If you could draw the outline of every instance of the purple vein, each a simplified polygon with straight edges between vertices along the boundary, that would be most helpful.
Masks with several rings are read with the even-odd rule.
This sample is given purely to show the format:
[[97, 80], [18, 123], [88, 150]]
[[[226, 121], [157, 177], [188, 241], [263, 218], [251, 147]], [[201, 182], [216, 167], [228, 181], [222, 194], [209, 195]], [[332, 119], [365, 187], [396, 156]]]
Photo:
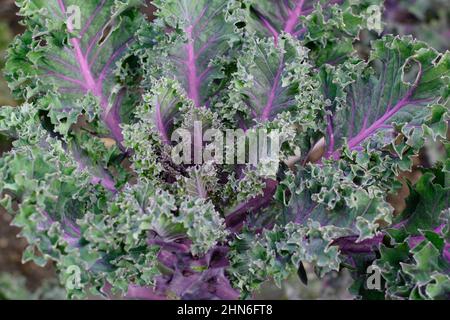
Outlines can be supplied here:
[[[200, 86], [201, 76], [198, 76], [198, 72], [196, 62], [196, 60], [203, 50], [208, 46], [210, 41], [207, 42], [204, 47], [200, 49], [200, 53], [196, 53], [195, 50], [194, 29], [205, 15], [208, 9], [208, 6], [206, 6], [201, 12], [194, 22], [190, 21], [191, 24], [186, 28], [186, 34], [188, 42], [185, 46], [186, 53], [187, 55], [185, 63], [187, 70], [188, 93], [188, 97], [193, 100], [196, 107], [201, 107], [200, 92]], [[205, 25], [209, 23], [209, 19], [206, 20]]]
[[156, 108], [155, 112], [156, 122], [157, 128], [160, 133], [162, 139], [165, 144], [170, 144], [170, 140], [169, 140], [164, 122], [162, 118], [161, 111], [161, 106], [159, 101], [157, 101], [156, 104]]
[[108, 190], [114, 193], [117, 191], [115, 187], [115, 182], [113, 179], [105, 169], [101, 168], [100, 169], [99, 171], [100, 175], [96, 175], [89, 170], [88, 167], [88, 163], [87, 159], [82, 157], [82, 156], [78, 150], [72, 150], [73, 155], [77, 163], [78, 169], [82, 171], [86, 170], [87, 172], [91, 173], [92, 176], [91, 181], [92, 184], [99, 184], [106, 188]]
[[278, 40], [279, 34], [278, 32], [265, 17], [261, 15], [260, 18], [264, 27], [269, 31], [274, 38], [275, 45], [278, 46]]
[[[99, 47], [91, 58], [89, 63], [89, 67], [92, 68], [93, 68], [94, 64], [96, 63], [99, 56], [102, 50], [102, 47]], [[89, 55], [86, 55], [86, 56], [89, 61]]]
[[96, 34], [93, 38], [89, 40], [88, 45], [86, 52], [86, 56], [88, 60], [91, 55], [92, 51], [95, 46], [95, 45], [99, 45], [97, 49], [90, 60], [91, 60], [89, 66], [92, 67], [98, 57], [105, 46], [105, 40], [100, 46], [98, 43], [103, 35], [106, 28], [110, 22], [107, 22]]
[[63, 80], [77, 85], [78, 86], [82, 87], [80, 88], [88, 89], [85, 84], [81, 81], [64, 75], [53, 71], [47, 71], [47, 76], [51, 76], [62, 79]]
[[[80, 39], [78, 38], [73, 38], [69, 40], [73, 47], [73, 53], [79, 67], [79, 70], [85, 82], [84, 87], [100, 100], [100, 104], [104, 112], [103, 117], [106, 124], [110, 130], [114, 139], [120, 143], [123, 141], [123, 136], [121, 131], [120, 124], [114, 114], [109, 112], [108, 107], [108, 99], [103, 94], [102, 85], [102, 81], [96, 81], [92, 73], [86, 57], [84, 55], [81, 48]], [[63, 0], [57, 0], [60, 8], [63, 14], [67, 14]], [[69, 31], [73, 31], [73, 27], [69, 22], [68, 27]], [[115, 57], [115, 56], [110, 58], [109, 64], [111, 64]]]
[[203, 32], [213, 19], [223, 10], [223, 6], [221, 6], [208, 15], [204, 22], [200, 25], [199, 24], [200, 20], [205, 16], [206, 10], [203, 10], [200, 15], [193, 24], [193, 26], [195, 26], [199, 25], [195, 33], [196, 38], [197, 37], [203, 33]]
[[[89, 40], [86, 52], [86, 56], [89, 57], [96, 43], [100, 40], [101, 36], [103, 33], [104, 27], [98, 31], [94, 36], [93, 38]], [[98, 53], [95, 53], [95, 55], [98, 55]]]
[[[209, 9], [207, 4], [195, 20], [187, 19], [190, 25], [186, 28], [187, 44], [185, 45], [186, 55], [187, 55], [185, 61], [183, 61], [186, 66], [187, 72], [188, 96], [194, 103], [196, 107], [201, 107], [201, 82], [206, 75], [211, 71], [206, 69], [201, 75], [198, 75], [197, 59], [209, 46], [218, 40], [218, 38], [214, 36], [208, 40], [199, 50], [199, 52], [196, 52], [195, 47], [195, 38], [199, 36], [211, 21], [215, 17], [223, 10], [224, 5], [220, 6], [213, 12], [208, 15], [201, 25], [199, 25]], [[209, 106], [207, 102], [205, 106]]]
[[353, 149], [375, 132], [387, 121], [400, 110], [411, 102], [407, 98], [400, 101], [397, 104], [393, 109], [385, 114], [375, 122], [368, 128], [366, 128], [359, 132], [358, 135], [349, 140], [348, 145], [350, 149]]
[[[192, 24], [192, 26], [197, 26], [198, 24], [205, 15], [207, 10], [209, 9], [209, 6], [207, 4], [202, 10], [198, 17], [196, 19]], [[207, 25], [212, 17], [209, 17], [204, 24], [205, 25]], [[200, 30], [200, 31], [201, 32], [203, 29]]]
[[239, 231], [243, 226], [247, 213], [251, 212], [255, 212], [260, 209], [266, 207], [272, 200], [276, 190], [278, 186], [278, 182], [274, 180], [268, 179], [266, 182], [266, 186], [264, 190], [264, 194], [254, 197], [250, 199], [245, 202], [241, 203], [231, 210], [231, 212], [226, 215], [225, 219], [227, 227], [230, 231], [235, 232]]
[[[351, 150], [359, 146], [360, 143], [364, 141], [382, 127], [385, 123], [387, 121], [403, 108], [408, 105], [417, 101], [411, 100], [413, 94], [419, 83], [422, 76], [422, 66], [423, 65], [419, 64], [419, 69], [417, 77], [415, 82], [407, 92], [403, 98], [391, 109], [387, 112], [380, 118], [376, 121], [368, 128], [363, 128], [358, 134], [358, 135], [349, 140], [348, 145]], [[339, 151], [335, 151], [332, 156], [339, 157]]]
[[49, 8], [52, 14], [57, 17], [61, 19], [61, 20], [66, 19], [57, 11], [58, 10], [54, 8], [52, 4], [50, 7], [49, 5]]
[[86, 82], [86, 86], [97, 96], [101, 96], [101, 92], [100, 88], [98, 88], [90, 69], [86, 59], [83, 54], [81, 48], [80, 42], [78, 38], [74, 38], [70, 40], [72, 45], [73, 45], [75, 53], [75, 57], [79, 65], [81, 74]]
[[301, 29], [291, 34], [295, 37], [298, 37], [306, 32], [308, 30], [305, 28], [301, 28]]
[[263, 27], [267, 29], [269, 33], [273, 36], [276, 47], [278, 44], [279, 32], [272, 24], [269, 20], [270, 19], [260, 12], [257, 9], [253, 8], [254, 12], [259, 19], [260, 19], [263, 26]]
[[[262, 113], [261, 118], [262, 121], [267, 121], [269, 118], [276, 98], [277, 90], [285, 64], [284, 55], [283, 55], [278, 69], [271, 89], [268, 96], [268, 100], [266, 105]], [[297, 24], [299, 18], [302, 13], [303, 6], [305, 0], [300, 0], [297, 4], [296, 8], [290, 11], [288, 19], [285, 24], [284, 31], [292, 35]], [[265, 28], [266, 28], [270, 31], [274, 38], [275, 46], [278, 46], [278, 41], [279, 33], [275, 29], [261, 13], [260, 18]]]
[[103, 68], [97, 81], [100, 85], [103, 82], [107, 74], [108, 70], [110, 66], [117, 58], [119, 56], [126, 50], [128, 46], [135, 39], [131, 38], [130, 38], [114, 52], [113, 53], [108, 60]]
[[53, 61], [58, 63], [69, 70], [70, 71], [74, 72], [78, 72], [79, 71], [76, 67], [62, 59], [54, 55], [49, 55], [49, 58]]
[[209, 47], [215, 42], [219, 39], [218, 38], [217, 36], [212, 36], [214, 37], [209, 38], [207, 42], [200, 48], [196, 54], [196, 58], [199, 58], [206, 50]]
[[334, 131], [333, 124], [332, 116], [331, 115], [327, 115], [327, 132], [329, 139], [329, 143], [328, 152], [329, 156], [334, 151], [335, 141]]
[[277, 92], [277, 88], [278, 88], [281, 77], [282, 72], [284, 68], [284, 60], [283, 58], [275, 76], [273, 84], [270, 92], [268, 96], [268, 100], [266, 105], [263, 110], [261, 117], [262, 122], [263, 121], [267, 121], [269, 118], [273, 107]]
[[198, 77], [200, 81], [204, 80], [211, 72], [213, 68], [211, 67], [209, 67], [205, 69], [199, 77]]
[[318, 205], [317, 203], [314, 203], [311, 207], [306, 210], [306, 213], [304, 208], [296, 213], [295, 222], [295, 223], [302, 224], [309, 218]]
[[85, 94], [86, 92], [86, 90], [78, 87], [59, 87], [58, 90], [60, 93], [69, 94], [81, 94], [81, 93]]
[[80, 38], [82, 38], [85, 34], [91, 25], [94, 20], [98, 15], [99, 13], [103, 8], [106, 2], [106, 0], [102, 0], [102, 1], [97, 7], [94, 12], [89, 18], [86, 24], [80, 33]]
[[303, 7], [305, 0], [300, 0], [297, 4], [294, 10], [291, 11], [287, 20], [284, 27], [284, 31], [287, 33], [292, 34], [294, 30], [298, 23], [299, 18], [302, 13]]
[[186, 31], [188, 42], [185, 47], [187, 54], [187, 58], [186, 62], [187, 66], [188, 93], [189, 98], [193, 100], [196, 107], [200, 107], [201, 105], [199, 89], [200, 87], [200, 83], [199, 79], [197, 75], [196, 56], [195, 52], [193, 34], [193, 26], [189, 26]]
[[[105, 30], [110, 23], [111, 25], [113, 21], [109, 20], [97, 31], [97, 32], [93, 37], [89, 39], [86, 52], [86, 56], [89, 57], [93, 48], [98, 42], [101, 38]], [[98, 55], [98, 51], [97, 53], [94, 55]]]
[[110, 114], [114, 117], [116, 122], [119, 123], [121, 122], [120, 115], [120, 106], [121, 106], [127, 90], [126, 88], [122, 88], [117, 95], [115, 99], [115, 101], [111, 109]]

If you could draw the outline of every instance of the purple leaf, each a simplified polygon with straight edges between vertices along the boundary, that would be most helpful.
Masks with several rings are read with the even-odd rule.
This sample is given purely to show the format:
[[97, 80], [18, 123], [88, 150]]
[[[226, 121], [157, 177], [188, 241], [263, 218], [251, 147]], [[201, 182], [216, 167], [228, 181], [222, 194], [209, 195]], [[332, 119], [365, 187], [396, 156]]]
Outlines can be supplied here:
[[174, 293], [182, 299], [187, 300], [215, 300], [220, 299], [233, 300], [238, 299], [239, 293], [233, 289], [228, 279], [225, 274], [225, 270], [229, 265], [227, 256], [229, 248], [217, 246], [209, 251], [204, 257], [194, 258], [188, 253], [174, 251], [170, 252], [165, 249], [160, 252], [159, 259], [165, 267], [171, 270], [169, 274], [161, 275], [157, 279], [154, 293], [158, 295], [167, 295], [169, 292]]

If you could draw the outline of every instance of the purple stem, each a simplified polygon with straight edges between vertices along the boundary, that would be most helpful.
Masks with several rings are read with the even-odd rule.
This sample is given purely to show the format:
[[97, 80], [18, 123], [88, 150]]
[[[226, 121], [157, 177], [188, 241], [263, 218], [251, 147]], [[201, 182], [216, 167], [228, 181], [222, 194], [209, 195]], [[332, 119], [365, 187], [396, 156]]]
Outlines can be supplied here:
[[273, 106], [276, 97], [277, 91], [285, 63], [283, 58], [278, 69], [276, 74], [274, 80], [271, 90], [269, 94], [267, 103], [265, 107], [261, 116], [261, 120], [265, 122], [269, 119]]
[[285, 24], [284, 29], [285, 33], [292, 34], [294, 30], [298, 23], [299, 18], [302, 13], [303, 7], [305, 0], [299, 0], [297, 4], [295, 9], [290, 12], [288, 19]]
[[263, 25], [272, 35], [274, 37], [275, 45], [278, 46], [278, 40], [279, 34], [278, 32], [270, 23], [265, 17], [261, 15], [260, 19], [261, 19]]
[[187, 54], [187, 59], [186, 63], [187, 69], [188, 75], [187, 73], [188, 87], [188, 97], [193, 100], [196, 107], [200, 107], [201, 105], [199, 89], [200, 87], [200, 82], [197, 73], [196, 59], [196, 55], [194, 45], [195, 47], [193, 36], [193, 26], [189, 26], [186, 31], [188, 42], [185, 47]]
[[225, 219], [227, 227], [233, 232], [238, 232], [243, 226], [245, 220], [246, 214], [250, 212], [254, 212], [268, 205], [272, 200], [278, 185], [278, 182], [275, 180], [267, 180], [263, 195], [255, 197], [235, 207], [231, 213], [227, 215]]
[[[270, 116], [276, 96], [277, 90], [285, 65], [284, 56], [281, 58], [281, 62], [275, 76], [274, 82], [268, 96], [268, 100], [266, 105], [261, 116], [261, 120], [265, 121], [269, 120]], [[290, 14], [286, 22], [284, 27], [284, 31], [289, 34], [293, 35], [295, 27], [297, 26], [299, 17], [302, 13], [303, 6], [305, 0], [300, 0], [297, 4], [295, 9], [290, 11]], [[278, 46], [278, 40], [279, 34], [262, 14], [260, 18], [262, 21], [264, 26], [270, 31], [274, 38], [275, 46]]]
[[170, 140], [167, 134], [167, 132], [161, 113], [161, 106], [159, 102], [160, 101], [157, 101], [155, 111], [156, 122], [157, 128], [164, 143], [168, 145], [170, 144]]
[[385, 234], [381, 234], [373, 238], [365, 240], [361, 242], [356, 242], [359, 236], [351, 236], [339, 238], [333, 241], [330, 246], [338, 246], [342, 254], [353, 254], [370, 253], [374, 251], [374, 249], [378, 248], [382, 242]]
[[[358, 254], [371, 253], [380, 246], [386, 234], [384, 232], [371, 239], [368, 239], [361, 242], [357, 243], [358, 236], [352, 236], [344, 237], [337, 239], [332, 242], [331, 246], [338, 246], [342, 254]], [[426, 239], [424, 236], [415, 236], [408, 239], [408, 245], [412, 248], [416, 247], [416, 246]], [[450, 244], [446, 243], [443, 251], [443, 255], [446, 260], [450, 263]], [[444, 225], [442, 225], [436, 228], [435, 228], [434, 232], [441, 233]], [[403, 226], [403, 222], [394, 226], [394, 228], [400, 228]]]

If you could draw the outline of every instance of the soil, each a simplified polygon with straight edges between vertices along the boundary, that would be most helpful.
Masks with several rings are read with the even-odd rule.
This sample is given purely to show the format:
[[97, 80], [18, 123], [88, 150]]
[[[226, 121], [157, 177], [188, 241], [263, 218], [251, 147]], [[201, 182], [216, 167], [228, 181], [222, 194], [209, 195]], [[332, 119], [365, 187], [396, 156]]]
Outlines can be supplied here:
[[10, 28], [13, 32], [17, 34], [22, 32], [24, 27], [19, 24], [19, 18], [16, 14], [17, 10], [17, 8], [14, 4], [14, 0], [0, 0], [0, 21], [3, 22], [7, 22]]
[[27, 287], [33, 291], [41, 286], [44, 279], [54, 278], [56, 276], [53, 267], [50, 262], [44, 269], [31, 262], [22, 265], [21, 259], [22, 253], [26, 246], [26, 240], [18, 238], [19, 230], [20, 229], [10, 226], [11, 218], [3, 209], [0, 209], [0, 273], [6, 272], [9, 273], [24, 276], [27, 280]]

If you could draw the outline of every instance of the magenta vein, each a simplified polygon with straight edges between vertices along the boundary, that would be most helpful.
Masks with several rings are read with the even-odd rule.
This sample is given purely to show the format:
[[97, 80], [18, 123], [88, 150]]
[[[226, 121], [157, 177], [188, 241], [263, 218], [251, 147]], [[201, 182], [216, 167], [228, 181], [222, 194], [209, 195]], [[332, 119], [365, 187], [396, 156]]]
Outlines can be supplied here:
[[286, 22], [284, 27], [284, 31], [287, 33], [292, 34], [294, 30], [298, 23], [299, 18], [302, 13], [303, 7], [305, 0], [300, 0], [297, 4], [294, 10], [291, 11], [287, 21]]
[[82, 81], [75, 79], [53, 71], [45, 71], [48, 73], [45, 75], [62, 79], [63, 80], [77, 85], [81, 87], [82, 88], [88, 89]]
[[[109, 113], [108, 106], [109, 106], [108, 99], [103, 94], [102, 85], [102, 81], [96, 81], [92, 73], [86, 57], [84, 55], [81, 48], [80, 39], [78, 38], [73, 38], [69, 40], [73, 47], [73, 53], [85, 82], [84, 86], [95, 96], [100, 99], [100, 104], [104, 112], [103, 117], [106, 124], [110, 130], [113, 136], [119, 143], [123, 141], [123, 137], [119, 123], [114, 115]], [[67, 14], [63, 0], [57, 0], [60, 8], [63, 14]], [[73, 31], [73, 26], [69, 23], [68, 27], [69, 31]], [[114, 59], [111, 57], [108, 63], [111, 64]], [[104, 76], [102, 73], [99, 80]]]
[[200, 107], [201, 105], [200, 96], [199, 92], [200, 82], [197, 73], [196, 57], [194, 45], [194, 40], [192, 35], [193, 31], [193, 26], [189, 26], [186, 31], [188, 40], [188, 42], [185, 47], [187, 54], [187, 62], [186, 60], [187, 68], [187, 77], [189, 90], [188, 94], [189, 98], [193, 100], [196, 107]]
[[134, 39], [132, 38], [130, 38], [112, 54], [106, 63], [100, 74], [100, 75], [97, 81], [99, 84], [103, 82], [107, 74], [107, 72], [110, 66], [117, 58], [119, 56], [126, 50], [128, 46]]
[[273, 84], [270, 92], [268, 96], [268, 100], [266, 105], [262, 112], [261, 119], [262, 121], [266, 121], [269, 119], [274, 103], [276, 96], [278, 86], [281, 79], [281, 75], [284, 68], [284, 60], [283, 58], [275, 76]]
[[155, 116], [156, 118], [156, 123], [162, 139], [165, 144], [170, 144], [170, 140], [169, 140], [161, 113], [161, 106], [159, 101], [157, 101], [156, 104]]
[[94, 12], [89, 18], [86, 24], [80, 33], [80, 38], [82, 38], [89, 28], [94, 20], [98, 15], [99, 13], [103, 8], [106, 2], [106, 0], [102, 0], [102, 1], [97, 7]]
[[[365, 127], [366, 123], [364, 123], [363, 129], [354, 137], [348, 141], [348, 146], [350, 150], [353, 150], [359, 146], [359, 144], [366, 140], [370, 136], [380, 129], [385, 123], [387, 121], [403, 108], [413, 103], [418, 103], [423, 101], [421, 100], [411, 100], [414, 92], [418, 86], [422, 77], [423, 70], [421, 65], [419, 62], [419, 68], [418, 73], [416, 79], [414, 83], [409, 89], [401, 100], [391, 109], [387, 109], [388, 111], [380, 118], [376, 121], [368, 128]], [[339, 158], [340, 154], [340, 150], [337, 150], [331, 155], [335, 158]]]

